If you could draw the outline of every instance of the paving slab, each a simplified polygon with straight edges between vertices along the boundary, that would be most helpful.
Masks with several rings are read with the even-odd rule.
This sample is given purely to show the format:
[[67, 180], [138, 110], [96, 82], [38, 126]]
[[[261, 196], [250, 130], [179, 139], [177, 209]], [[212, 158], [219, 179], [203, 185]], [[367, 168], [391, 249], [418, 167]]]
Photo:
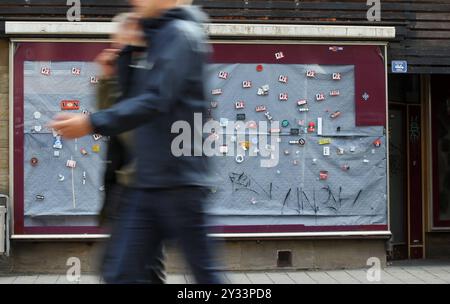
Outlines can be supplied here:
[[316, 284], [316, 283], [307, 273], [303, 272], [288, 272], [287, 275], [297, 284]]
[[20, 276], [16, 277], [16, 279], [11, 283], [14, 284], [34, 284], [34, 283], [38, 277], [37, 275], [33, 275], [29, 276]]
[[181, 274], [171, 274], [167, 276], [166, 284], [187, 284], [187, 282], [185, 276]]
[[400, 267], [390, 267], [385, 269], [386, 272], [396, 278], [400, 280], [402, 283], [407, 284], [425, 284], [425, 282], [417, 277], [408, 272], [402, 268]]
[[266, 273], [262, 272], [254, 272], [250, 273], [247, 273], [247, 276], [252, 283], [255, 284], [273, 284], [274, 282], [268, 277]]
[[59, 277], [59, 275], [39, 275], [35, 281], [34, 280], [34, 284], [55, 284], [57, 281]]
[[289, 277], [286, 273], [274, 273], [268, 272], [267, 275], [275, 284], [294, 284], [295, 282], [294, 280]]
[[337, 271], [328, 271], [326, 272], [329, 276], [335, 280], [340, 284], [358, 284], [362, 283], [360, 282], [356, 279], [344, 271], [339, 270]]
[[309, 271], [307, 272], [306, 272], [316, 283], [321, 284], [334, 284], [339, 283], [325, 272], [323, 271]]
[[245, 273], [233, 272], [227, 272], [225, 275], [228, 279], [231, 284], [250, 284], [252, 283]]

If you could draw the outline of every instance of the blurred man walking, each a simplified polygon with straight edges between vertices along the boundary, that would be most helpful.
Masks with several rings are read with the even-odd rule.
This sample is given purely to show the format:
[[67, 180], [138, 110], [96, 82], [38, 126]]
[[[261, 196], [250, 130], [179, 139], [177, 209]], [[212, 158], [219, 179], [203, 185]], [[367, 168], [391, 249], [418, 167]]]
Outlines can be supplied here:
[[[219, 283], [218, 277], [212, 269], [212, 249], [207, 242], [204, 213], [204, 205], [209, 192], [206, 188], [210, 185], [208, 159], [204, 156], [187, 156], [175, 157], [171, 151], [171, 143], [175, 136], [171, 131], [172, 124], [177, 121], [186, 121], [194, 127], [194, 113], [206, 113], [207, 105], [205, 98], [206, 68], [205, 64], [208, 54], [208, 47], [201, 23], [205, 21], [203, 13], [197, 8], [190, 6], [180, 6], [182, 0], [133, 0], [138, 12], [142, 17], [141, 23], [148, 48], [146, 56], [133, 65], [132, 88], [134, 97], [121, 101], [109, 109], [92, 114], [88, 117], [81, 115], [59, 115], [51, 125], [58, 133], [67, 138], [77, 138], [94, 132], [104, 135], [115, 135], [134, 129], [133, 150], [136, 160], [136, 174], [129, 200], [119, 219], [120, 229], [113, 231], [114, 255], [113, 263], [107, 265], [104, 276], [107, 283], [140, 283], [145, 276], [145, 267], [154, 257], [161, 243], [166, 240], [173, 238], [177, 239], [198, 283]], [[198, 155], [193, 151], [201, 151], [201, 147], [195, 147], [196, 141], [191, 144], [192, 155]], [[201, 128], [193, 128], [194, 132], [201, 132]]]

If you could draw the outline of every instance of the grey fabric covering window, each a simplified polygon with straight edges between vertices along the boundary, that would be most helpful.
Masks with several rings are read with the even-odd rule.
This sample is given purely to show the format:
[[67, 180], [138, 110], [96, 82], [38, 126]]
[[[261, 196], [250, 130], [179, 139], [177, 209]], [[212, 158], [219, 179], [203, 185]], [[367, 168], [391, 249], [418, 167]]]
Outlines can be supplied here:
[[[215, 119], [225, 118], [235, 121], [237, 113], [246, 113], [246, 121], [266, 121], [264, 113], [255, 111], [256, 106], [264, 104], [275, 121], [289, 120], [289, 127], [280, 129], [287, 134], [291, 128], [301, 128], [296, 121], [304, 119], [306, 127], [310, 121], [316, 123], [316, 132], [307, 134], [280, 136], [278, 165], [272, 168], [263, 168], [260, 164], [260, 157], [246, 157], [242, 163], [236, 162], [235, 157], [216, 157], [217, 168], [216, 173], [222, 180], [216, 189], [210, 207], [216, 223], [223, 225], [256, 225], [289, 224], [320, 226], [386, 224], [387, 214], [386, 142], [383, 127], [355, 127], [354, 67], [350, 65], [296, 65], [264, 64], [264, 72], [257, 72], [255, 64], [215, 64], [210, 66], [211, 83], [210, 90], [222, 88], [222, 94], [213, 96], [209, 90], [208, 95], [211, 101], [217, 102], [217, 107], [211, 110]], [[298, 99], [307, 99], [309, 112], [299, 112]], [[268, 84], [270, 89], [268, 96], [257, 96], [257, 89]], [[322, 137], [317, 134], [317, 117], [322, 117], [323, 130]], [[289, 141], [304, 138], [306, 143], [303, 147], [289, 144]], [[245, 108], [238, 111], [235, 107], [235, 101], [245, 101]], [[317, 93], [324, 93], [326, 100], [319, 102], [314, 100]], [[307, 70], [315, 70], [316, 78], [306, 78]], [[288, 101], [279, 101], [279, 93], [288, 93]], [[331, 144], [319, 145], [319, 139], [330, 138]], [[341, 81], [332, 80], [332, 73], [341, 73]], [[280, 74], [289, 78], [287, 83], [278, 82]], [[243, 81], [252, 81], [252, 88], [243, 88]], [[327, 180], [320, 180], [320, 171], [327, 171]], [[338, 110], [342, 114], [333, 120], [330, 114]], [[330, 97], [331, 90], [339, 90], [340, 96]], [[327, 145], [331, 154], [325, 157], [322, 150]], [[228, 73], [227, 79], [221, 79], [218, 74], [223, 71]], [[381, 147], [375, 147], [372, 142], [381, 139]], [[344, 154], [338, 156], [337, 149], [344, 148]], [[342, 166], [349, 166], [349, 171], [343, 171]], [[250, 150], [257, 145], [251, 144]]]
[[[336, 65], [330, 66], [264, 64], [264, 72], [257, 72], [255, 64], [211, 64], [209, 68], [208, 102], [217, 102], [217, 107], [211, 110], [213, 117], [218, 120], [222, 117], [235, 122], [237, 113], [244, 113], [247, 121], [266, 121], [264, 113], [255, 111], [256, 106], [265, 105], [275, 121], [289, 121], [289, 127], [281, 128], [283, 133], [288, 133], [291, 128], [302, 128], [297, 122], [303, 120], [307, 128], [309, 122], [316, 122], [316, 133], [280, 136], [278, 165], [272, 168], [261, 168], [260, 157], [246, 157], [242, 163], [237, 163], [234, 157], [214, 157], [215, 173], [221, 182], [213, 189], [212, 199], [208, 207], [216, 225], [270, 225], [291, 224], [315, 226], [387, 224], [387, 214], [386, 140], [383, 126], [365, 127], [355, 127], [354, 67], [350, 65]], [[24, 129], [25, 217], [28, 222], [43, 225], [58, 222], [68, 226], [78, 222], [90, 226], [99, 210], [103, 194], [101, 190], [104, 165], [105, 138], [96, 141], [90, 136], [74, 141], [63, 141], [59, 157], [54, 157], [54, 138], [51, 131], [45, 128], [46, 123], [60, 110], [60, 100], [80, 100], [80, 110], [69, 112], [95, 111], [96, 85], [91, 83], [90, 77], [97, 75], [96, 64], [84, 62], [25, 62], [24, 71]], [[307, 99], [309, 112], [299, 112], [298, 99]], [[257, 96], [257, 89], [264, 85], [269, 85], [269, 95]], [[323, 136], [317, 134], [317, 117], [323, 120]], [[302, 147], [288, 142], [304, 137], [306, 144]], [[75, 169], [66, 168], [66, 161], [72, 159], [78, 162]], [[305, 76], [307, 70], [316, 70], [316, 78], [310, 79]], [[235, 109], [235, 101], [245, 101], [245, 108], [240, 110]], [[320, 103], [315, 100], [316, 93], [324, 93], [326, 99]], [[42, 66], [50, 67], [50, 76], [41, 75]], [[331, 79], [332, 73], [341, 73], [342, 79], [336, 82]], [[279, 101], [279, 93], [288, 93], [288, 101]], [[330, 138], [331, 144], [319, 145], [319, 139]], [[223, 93], [214, 97], [210, 90], [221, 88]], [[228, 79], [219, 79], [218, 74], [222, 71], [228, 72]], [[243, 81], [252, 81], [252, 88], [242, 88]], [[330, 156], [323, 156], [323, 146], [329, 146]], [[100, 144], [100, 153], [94, 153], [91, 147], [96, 144]], [[80, 68], [81, 75], [72, 75], [72, 67]], [[320, 171], [327, 171], [327, 180], [320, 180]], [[288, 77], [288, 83], [279, 82], [280, 74]], [[333, 120], [330, 114], [338, 110], [342, 114]], [[339, 90], [340, 95], [335, 97], [330, 96], [331, 90]], [[377, 139], [381, 139], [381, 147], [375, 147], [372, 143]], [[32, 166], [31, 160], [35, 156], [38, 160], [37, 166]], [[337, 155], [338, 148], [344, 149], [344, 155]], [[80, 151], [84, 147], [89, 154], [83, 156]], [[36, 132], [34, 126], [41, 126], [43, 130]], [[342, 170], [343, 165], [350, 167], [348, 171]], [[64, 181], [59, 181], [60, 174], [64, 176]], [[44, 196], [43, 201], [36, 198], [40, 195]], [[250, 149], [258, 146], [252, 142]], [[40, 114], [39, 118], [34, 117], [36, 112]], [[86, 177], [83, 185], [83, 171]]]
[[[91, 82], [91, 78], [98, 74], [95, 63], [79, 62], [36, 62], [26, 61], [24, 65], [24, 192], [25, 219], [29, 218], [29, 223], [38, 223], [42, 225], [54, 223], [56, 216], [67, 226], [77, 223], [84, 225], [95, 225], [94, 217], [99, 211], [102, 200], [102, 178], [104, 163], [105, 138], [95, 140], [91, 135], [74, 141], [62, 140], [62, 149], [58, 150], [53, 148], [55, 138], [51, 130], [45, 127], [55, 114], [61, 112], [60, 101], [65, 100], [80, 100], [80, 109], [66, 112], [73, 113], [78, 113], [84, 110], [91, 112], [95, 111], [96, 99], [96, 84]], [[76, 161], [76, 166], [73, 170], [65, 165], [69, 159]], [[44, 75], [40, 72], [42, 67], [50, 67], [50, 75]], [[72, 72], [73, 67], [79, 69], [81, 74], [75, 76]], [[99, 154], [93, 151], [93, 145], [100, 145]], [[38, 158], [38, 163], [35, 167], [31, 163], [32, 158]], [[80, 149], [85, 149], [88, 154], [83, 156]], [[54, 157], [54, 151], [59, 151], [59, 157]], [[41, 127], [40, 131], [36, 132], [35, 126]], [[43, 196], [43, 199], [37, 199], [37, 196]]]

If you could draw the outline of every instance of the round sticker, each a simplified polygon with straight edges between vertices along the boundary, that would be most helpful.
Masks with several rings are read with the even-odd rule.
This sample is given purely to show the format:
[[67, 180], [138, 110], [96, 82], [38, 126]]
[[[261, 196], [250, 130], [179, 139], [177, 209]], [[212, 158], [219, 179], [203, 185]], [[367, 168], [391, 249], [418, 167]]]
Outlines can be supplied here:
[[37, 166], [38, 162], [38, 159], [36, 157], [32, 157], [34, 158], [31, 158], [30, 163], [31, 161], [31, 165], [34, 167]]
[[258, 64], [256, 68], [257, 72], [262, 72], [264, 68], [263, 69], [263, 65], [259, 64], [259, 66]]
[[242, 155], [237, 155], [235, 160], [236, 160], [237, 163], [242, 163], [244, 160], [244, 156]]
[[41, 117], [41, 113], [37, 111], [36, 112], [35, 111], [33, 115], [35, 119], [40, 119]]

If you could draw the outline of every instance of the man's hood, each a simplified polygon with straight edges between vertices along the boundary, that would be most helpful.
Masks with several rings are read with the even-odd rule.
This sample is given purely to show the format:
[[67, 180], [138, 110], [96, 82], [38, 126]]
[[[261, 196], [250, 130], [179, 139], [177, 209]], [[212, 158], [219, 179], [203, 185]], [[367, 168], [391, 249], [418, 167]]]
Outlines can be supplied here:
[[199, 8], [195, 6], [180, 6], [166, 11], [161, 17], [150, 19], [145, 19], [141, 22], [145, 31], [147, 35], [151, 34], [155, 30], [160, 28], [167, 23], [174, 20], [183, 20], [190, 21], [198, 23], [205, 23], [208, 19], [205, 13]]
[[178, 7], [170, 10], [165, 13], [161, 18], [169, 20], [178, 19], [196, 22], [199, 23], [204, 23], [207, 21], [207, 17], [205, 13], [199, 8], [195, 6], [180, 6]]

